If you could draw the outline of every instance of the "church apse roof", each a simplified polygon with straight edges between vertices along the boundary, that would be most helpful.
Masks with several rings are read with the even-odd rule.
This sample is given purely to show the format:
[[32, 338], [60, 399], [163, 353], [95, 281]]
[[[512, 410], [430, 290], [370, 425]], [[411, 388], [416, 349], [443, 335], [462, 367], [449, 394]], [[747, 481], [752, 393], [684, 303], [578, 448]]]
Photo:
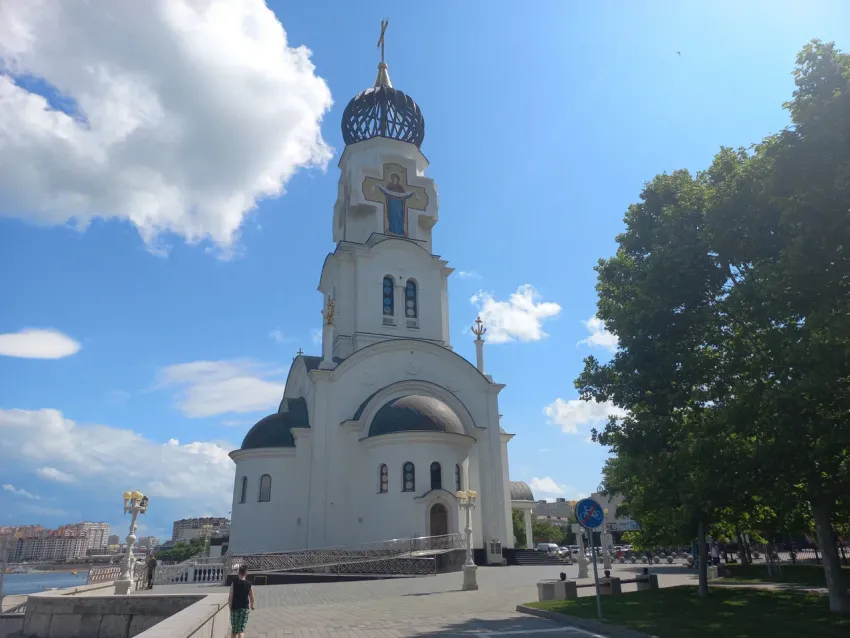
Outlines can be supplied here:
[[282, 402], [279, 411], [260, 420], [252, 427], [246, 435], [241, 446], [241, 450], [280, 447], [295, 447], [295, 443], [291, 428], [310, 428], [306, 402], [305, 398], [285, 398]]
[[466, 434], [459, 418], [451, 408], [437, 398], [419, 395], [408, 395], [391, 400], [379, 409], [372, 420], [369, 430], [369, 437], [399, 432], [420, 431], [441, 432], [457, 434]]

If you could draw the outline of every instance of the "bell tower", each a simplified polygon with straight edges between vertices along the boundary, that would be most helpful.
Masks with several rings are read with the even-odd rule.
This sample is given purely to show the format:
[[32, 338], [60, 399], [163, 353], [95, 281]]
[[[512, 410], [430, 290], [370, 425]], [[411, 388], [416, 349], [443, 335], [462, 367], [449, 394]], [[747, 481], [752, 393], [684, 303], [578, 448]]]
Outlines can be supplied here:
[[332, 299], [334, 311], [333, 334], [326, 330], [324, 339], [331, 338], [333, 357], [337, 361], [376, 341], [398, 338], [424, 339], [449, 347], [447, 278], [453, 269], [432, 252], [432, 231], [438, 219], [438, 197], [434, 181], [424, 175], [429, 163], [420, 149], [424, 140], [425, 122], [420, 108], [408, 95], [393, 87], [384, 57], [385, 36], [388, 22], [383, 21], [378, 42], [382, 57], [374, 85], [355, 96], [344, 109], [341, 125], [345, 148], [339, 163], [340, 174], [333, 216], [332, 236], [337, 248], [326, 260], [319, 285], [326, 304]]

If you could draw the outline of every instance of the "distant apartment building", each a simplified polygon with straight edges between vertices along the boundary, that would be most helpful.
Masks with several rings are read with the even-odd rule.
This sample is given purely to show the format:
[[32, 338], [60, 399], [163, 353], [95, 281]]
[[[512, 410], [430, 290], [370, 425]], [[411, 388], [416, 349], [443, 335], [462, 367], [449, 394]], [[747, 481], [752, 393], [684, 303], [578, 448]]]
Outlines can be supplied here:
[[44, 527], [40, 525], [26, 525], [22, 526], [6, 526], [0, 527], [0, 536], [12, 536], [18, 538], [35, 536], [46, 531]]
[[210, 526], [214, 534], [221, 534], [229, 531], [230, 524], [230, 520], [224, 517], [205, 517], [199, 518], [181, 519], [173, 523], [172, 541], [187, 540], [199, 536], [205, 526]]
[[108, 536], [107, 545], [109, 546], [118, 545], [122, 542], [119, 536], [113, 534]]
[[45, 561], [72, 560], [86, 555], [88, 540], [85, 535], [50, 535], [43, 531], [39, 536], [24, 538], [18, 538], [12, 545], [9, 557], [10, 561], [18, 562], [25, 561]]
[[110, 527], [108, 523], [98, 522], [84, 522], [65, 525], [56, 530], [58, 536], [78, 536], [85, 535], [87, 544], [86, 549], [95, 549], [104, 548], [108, 546]]
[[139, 547], [152, 548], [156, 547], [160, 545], [160, 539], [155, 536], [145, 536], [139, 538], [138, 543]]

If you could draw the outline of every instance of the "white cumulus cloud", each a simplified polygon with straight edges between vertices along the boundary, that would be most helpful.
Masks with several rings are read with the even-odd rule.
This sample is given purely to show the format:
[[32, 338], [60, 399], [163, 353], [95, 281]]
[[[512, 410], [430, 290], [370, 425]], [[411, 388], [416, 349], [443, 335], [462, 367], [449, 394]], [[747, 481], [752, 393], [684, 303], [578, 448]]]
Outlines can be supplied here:
[[[0, 334], [0, 356], [40, 359], [58, 359], [73, 355], [81, 349], [80, 344], [62, 333], [52, 329], [41, 329], [27, 328], [14, 333]], [[2, 156], [2, 129], [0, 129], [0, 156]], [[0, 182], [4, 178], [0, 174]]]
[[562, 309], [558, 303], [541, 301], [540, 296], [531, 284], [525, 284], [518, 287], [516, 291], [510, 295], [507, 301], [498, 301], [489, 293], [481, 291], [472, 296], [470, 300], [473, 305], [477, 306], [482, 320], [487, 329], [487, 339], [494, 344], [516, 341], [526, 342], [540, 340], [548, 336], [542, 329], [543, 321], [557, 316]]
[[36, 470], [37, 475], [44, 479], [62, 483], [69, 483], [74, 482], [76, 477], [74, 475], [64, 472], [53, 467], [41, 467]]
[[2, 487], [3, 491], [13, 494], [13, 495], [34, 500], [40, 500], [40, 497], [23, 489], [16, 488], [13, 484], [3, 484]]
[[481, 276], [475, 271], [466, 271], [460, 270], [456, 272], [456, 276], [461, 279], [479, 279]]
[[547, 476], [542, 478], [534, 477], [527, 482], [537, 500], [552, 500], [559, 497], [570, 500], [578, 498], [575, 488], [567, 485], [556, 482], [553, 478]]
[[280, 372], [250, 361], [234, 360], [226, 361], [200, 361], [171, 365], [161, 371], [159, 381], [162, 388], [178, 388], [177, 406], [184, 415], [191, 418], [205, 417], [231, 413], [242, 413], [268, 410], [277, 407], [282, 398], [285, 384], [274, 379]]
[[[306, 46], [292, 46], [282, 25], [263, 0], [93, 0], [85, 1], [3, 0], [0, 21], [0, 204], [0, 213], [50, 225], [72, 222], [81, 228], [97, 217], [130, 220], [148, 244], [156, 247], [160, 233], [175, 233], [192, 242], [209, 239], [227, 253], [246, 215], [261, 198], [281, 195], [288, 180], [302, 167], [325, 167], [333, 153], [321, 137], [320, 123], [333, 102], [327, 84], [316, 73]], [[34, 91], [31, 77], [52, 89]], [[39, 93], [54, 98], [55, 109]]]
[[585, 338], [579, 341], [577, 345], [585, 344], [591, 347], [598, 347], [612, 352], [616, 351], [618, 344], [618, 340], [617, 336], [608, 331], [600, 318], [594, 316], [589, 319], [582, 322], [585, 326], [590, 334]]
[[28, 410], [0, 410], [0, 465], [5, 467], [20, 463], [26, 468], [51, 469], [63, 475], [74, 476], [81, 489], [90, 490], [107, 482], [118, 494], [129, 488], [140, 489], [152, 498], [181, 499], [194, 510], [205, 509], [226, 512], [232, 496], [234, 465], [227, 455], [229, 450], [216, 443], [198, 441], [182, 444], [174, 438], [162, 444], [128, 430], [102, 425], [79, 425], [54, 409]]
[[565, 401], [558, 397], [554, 402], [545, 406], [543, 412], [551, 424], [558, 425], [564, 433], [575, 434], [581, 429], [603, 426], [608, 420], [608, 415], [625, 416], [626, 411], [608, 402], [599, 402], [576, 399]]

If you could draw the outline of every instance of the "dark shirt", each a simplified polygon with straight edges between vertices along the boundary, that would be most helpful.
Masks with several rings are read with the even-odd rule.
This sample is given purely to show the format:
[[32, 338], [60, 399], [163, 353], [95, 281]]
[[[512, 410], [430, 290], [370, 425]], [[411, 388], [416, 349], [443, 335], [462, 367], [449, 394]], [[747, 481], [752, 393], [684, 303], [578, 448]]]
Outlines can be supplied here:
[[233, 594], [232, 597], [231, 609], [236, 610], [249, 608], [249, 593], [252, 586], [250, 581], [241, 579], [238, 579], [233, 582], [232, 589]]

